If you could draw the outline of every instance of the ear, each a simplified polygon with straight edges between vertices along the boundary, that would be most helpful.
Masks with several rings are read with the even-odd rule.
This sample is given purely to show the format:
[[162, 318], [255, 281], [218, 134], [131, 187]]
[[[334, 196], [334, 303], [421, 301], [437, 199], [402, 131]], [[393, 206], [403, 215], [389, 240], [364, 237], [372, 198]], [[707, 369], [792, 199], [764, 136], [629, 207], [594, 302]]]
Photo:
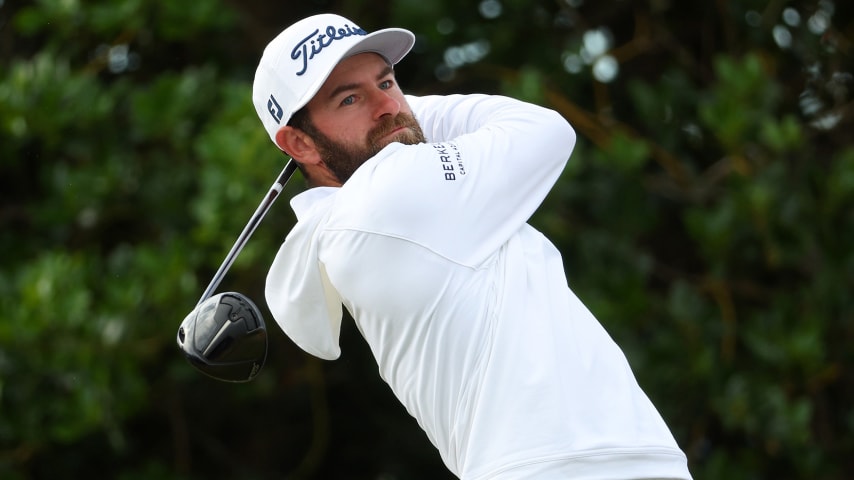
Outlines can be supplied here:
[[323, 162], [313, 141], [307, 134], [301, 130], [290, 126], [283, 126], [276, 132], [276, 143], [278, 147], [302, 164], [307, 165], [315, 165]]
[[276, 145], [300, 164], [303, 173], [311, 186], [341, 186], [341, 182], [337, 178], [332, 171], [328, 169], [319, 152], [314, 141], [304, 131], [288, 126], [283, 126], [276, 132]]

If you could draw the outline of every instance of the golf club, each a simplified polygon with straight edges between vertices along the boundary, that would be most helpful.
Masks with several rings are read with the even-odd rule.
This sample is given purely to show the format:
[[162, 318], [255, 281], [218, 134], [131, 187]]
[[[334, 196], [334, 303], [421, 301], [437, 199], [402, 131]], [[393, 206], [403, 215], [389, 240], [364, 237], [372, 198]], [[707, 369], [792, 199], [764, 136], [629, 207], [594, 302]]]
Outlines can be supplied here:
[[267, 353], [267, 336], [265, 323], [257, 306], [245, 295], [235, 292], [228, 292], [212, 295], [240, 252], [297, 168], [296, 162], [290, 159], [242, 231], [193, 310], [185, 318], [178, 329], [177, 344], [191, 365], [207, 375], [216, 379], [229, 382], [246, 382], [252, 380], [264, 365]]

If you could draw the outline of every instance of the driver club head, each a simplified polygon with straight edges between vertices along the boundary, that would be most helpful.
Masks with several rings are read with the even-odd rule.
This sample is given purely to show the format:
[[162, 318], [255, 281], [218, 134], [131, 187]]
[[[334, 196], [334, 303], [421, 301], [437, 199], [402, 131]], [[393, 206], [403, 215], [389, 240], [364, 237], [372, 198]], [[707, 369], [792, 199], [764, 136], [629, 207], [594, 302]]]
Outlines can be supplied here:
[[177, 344], [191, 364], [206, 375], [219, 380], [229, 382], [247, 382], [253, 379], [263, 367], [267, 354], [267, 335], [265, 323], [256, 305], [245, 295], [235, 292], [225, 292], [213, 296], [198, 305], [182, 322], [177, 332]]

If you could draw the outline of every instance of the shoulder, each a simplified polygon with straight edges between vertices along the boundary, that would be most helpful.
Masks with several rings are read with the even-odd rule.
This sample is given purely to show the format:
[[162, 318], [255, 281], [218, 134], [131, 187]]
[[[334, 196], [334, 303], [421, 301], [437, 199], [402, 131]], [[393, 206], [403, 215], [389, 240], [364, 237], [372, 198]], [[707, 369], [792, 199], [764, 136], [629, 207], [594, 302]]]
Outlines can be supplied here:
[[448, 180], [449, 168], [459, 168], [442, 144], [424, 143], [416, 145], [392, 144], [359, 168], [338, 192], [326, 227], [330, 229], [348, 229], [412, 239], [420, 237], [425, 229], [435, 228], [435, 223], [443, 217], [443, 212], [458, 193], [460, 180]]

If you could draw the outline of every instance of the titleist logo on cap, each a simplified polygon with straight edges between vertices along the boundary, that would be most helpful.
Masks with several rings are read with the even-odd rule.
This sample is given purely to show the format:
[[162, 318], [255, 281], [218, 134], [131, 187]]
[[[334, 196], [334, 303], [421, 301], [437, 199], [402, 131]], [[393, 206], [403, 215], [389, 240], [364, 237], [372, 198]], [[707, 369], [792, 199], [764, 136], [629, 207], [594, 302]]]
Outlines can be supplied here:
[[358, 27], [352, 27], [346, 24], [343, 27], [337, 28], [331, 25], [326, 27], [323, 34], [319, 28], [297, 43], [291, 53], [291, 57], [294, 61], [302, 59], [302, 69], [296, 73], [297, 77], [303, 75], [306, 71], [308, 67], [308, 62], [312, 59], [324, 49], [335, 41], [343, 39], [354, 35], [363, 36], [367, 35], [366, 31]]

